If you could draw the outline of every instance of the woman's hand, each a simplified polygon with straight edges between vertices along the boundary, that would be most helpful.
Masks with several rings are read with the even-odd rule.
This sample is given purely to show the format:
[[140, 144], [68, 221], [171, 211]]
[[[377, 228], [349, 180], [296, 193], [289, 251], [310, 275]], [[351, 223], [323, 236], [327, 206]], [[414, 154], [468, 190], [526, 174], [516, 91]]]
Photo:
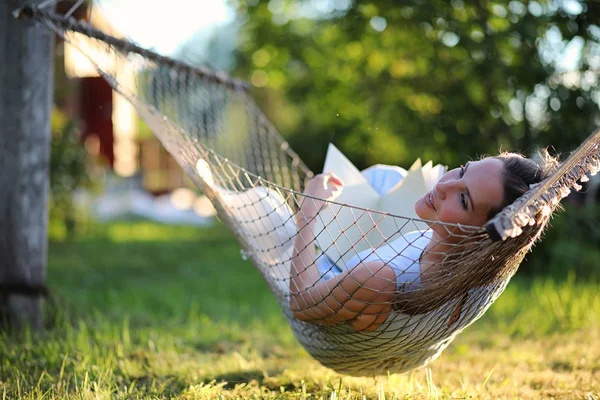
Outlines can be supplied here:
[[305, 220], [310, 220], [314, 218], [321, 209], [326, 204], [324, 200], [332, 201], [340, 195], [343, 189], [343, 183], [336, 175], [329, 173], [316, 175], [310, 182], [303, 193], [316, 198], [306, 197], [304, 198], [300, 209], [301, 215]]

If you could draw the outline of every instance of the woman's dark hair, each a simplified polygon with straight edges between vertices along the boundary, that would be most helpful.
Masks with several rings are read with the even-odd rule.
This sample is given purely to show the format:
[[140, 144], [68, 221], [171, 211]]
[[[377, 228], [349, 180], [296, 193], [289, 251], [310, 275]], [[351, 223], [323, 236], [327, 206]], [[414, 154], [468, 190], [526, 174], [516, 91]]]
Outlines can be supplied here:
[[520, 154], [509, 152], [505, 152], [493, 157], [503, 162], [504, 197], [500, 207], [490, 210], [488, 216], [488, 220], [493, 217], [505, 207], [527, 192], [530, 188], [530, 185], [538, 183], [547, 178], [556, 168], [559, 164], [558, 160], [549, 154], [547, 150], [544, 149], [537, 152], [535, 159], [527, 158]]

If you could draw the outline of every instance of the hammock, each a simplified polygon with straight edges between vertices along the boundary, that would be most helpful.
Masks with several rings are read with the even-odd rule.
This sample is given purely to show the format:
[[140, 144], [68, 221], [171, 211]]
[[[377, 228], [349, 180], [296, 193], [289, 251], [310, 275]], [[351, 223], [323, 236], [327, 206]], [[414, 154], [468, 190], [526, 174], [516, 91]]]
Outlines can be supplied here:
[[[413, 288], [410, 282], [398, 293], [393, 310], [382, 325], [371, 331], [357, 331], [348, 324], [325, 325], [301, 321], [295, 318], [290, 306], [290, 266], [295, 238], [298, 233], [295, 217], [303, 200], [316, 201], [303, 195], [304, 187], [313, 175], [249, 97], [245, 83], [205, 69], [191, 67], [105, 34], [84, 23], [33, 7], [24, 7], [17, 14], [39, 20], [88, 57], [108, 83], [134, 105], [140, 115], [195, 184], [211, 199], [223, 223], [228, 226], [240, 242], [242, 255], [253, 262], [272, 290], [297, 339], [312, 356], [324, 365], [341, 373], [359, 376], [404, 372], [424, 365], [436, 358], [462, 330], [481, 316], [502, 292], [527, 252], [539, 237], [552, 212], [572, 188], [579, 189], [578, 181], [586, 180], [586, 173], [595, 174], [600, 168], [600, 129], [590, 136], [554, 173], [492, 219], [484, 228], [439, 224], [461, 238], [431, 285]], [[317, 215], [316, 244], [321, 244], [317, 262], [332, 254], [328, 269], [319, 269], [324, 276], [353, 257], [364, 257], [359, 250], [388, 245], [414, 265], [429, 238], [422, 221], [393, 213], [371, 210], [342, 202], [329, 202], [324, 212]], [[341, 215], [353, 218], [354, 224], [340, 223]]]

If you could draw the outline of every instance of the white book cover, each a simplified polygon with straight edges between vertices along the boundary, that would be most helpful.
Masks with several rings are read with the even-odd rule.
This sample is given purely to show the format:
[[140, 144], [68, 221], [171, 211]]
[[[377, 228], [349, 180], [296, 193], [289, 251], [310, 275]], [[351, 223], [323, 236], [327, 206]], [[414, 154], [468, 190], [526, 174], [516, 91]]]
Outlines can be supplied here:
[[[424, 194], [432, 189], [435, 184], [446, 171], [445, 167], [439, 165], [433, 166], [431, 161], [423, 165], [418, 158], [407, 171], [394, 166], [403, 177], [385, 194], [381, 195], [343, 153], [332, 144], [329, 145], [323, 172], [336, 174], [344, 184], [344, 189], [334, 202], [354, 206], [348, 207], [332, 204], [325, 207], [319, 214], [315, 233], [318, 247], [323, 251], [335, 262], [341, 259], [344, 263], [361, 251], [371, 248], [376, 248], [392, 241], [402, 234], [417, 230], [427, 230], [427, 224], [413, 221], [410, 218], [418, 218], [414, 210], [414, 203]], [[389, 217], [388, 213], [402, 218]], [[377, 212], [365, 211], [360, 209], [372, 210]]]

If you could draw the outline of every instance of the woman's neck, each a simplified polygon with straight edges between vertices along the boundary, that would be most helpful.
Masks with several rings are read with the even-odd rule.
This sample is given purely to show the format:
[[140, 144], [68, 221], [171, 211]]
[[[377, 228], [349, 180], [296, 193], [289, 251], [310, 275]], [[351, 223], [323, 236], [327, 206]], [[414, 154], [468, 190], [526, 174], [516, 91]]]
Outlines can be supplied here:
[[452, 246], [452, 244], [448, 242], [447, 238], [443, 238], [436, 232], [432, 230], [432, 237], [421, 255], [420, 262], [421, 278], [423, 282], [434, 278], [442, 268], [442, 264], [447, 252]]

